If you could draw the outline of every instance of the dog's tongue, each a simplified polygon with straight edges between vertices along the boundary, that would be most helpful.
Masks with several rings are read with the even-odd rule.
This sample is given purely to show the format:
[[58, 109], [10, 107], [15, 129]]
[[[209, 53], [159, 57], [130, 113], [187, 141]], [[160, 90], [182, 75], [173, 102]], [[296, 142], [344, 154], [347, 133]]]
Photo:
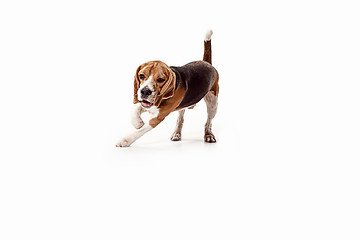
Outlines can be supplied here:
[[152, 106], [152, 103], [149, 102], [144, 100], [144, 101], [141, 102], [141, 104], [142, 106], [147, 108]]

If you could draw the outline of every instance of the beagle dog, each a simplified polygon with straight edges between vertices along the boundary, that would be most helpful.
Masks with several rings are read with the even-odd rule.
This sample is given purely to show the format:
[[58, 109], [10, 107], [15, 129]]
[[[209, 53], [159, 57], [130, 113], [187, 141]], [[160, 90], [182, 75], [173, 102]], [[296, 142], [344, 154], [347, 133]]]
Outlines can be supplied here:
[[[181, 140], [181, 134], [184, 118], [184, 113], [186, 108], [193, 108], [201, 99], [205, 100], [207, 107], [207, 120], [205, 127], [204, 141], [210, 143], [217, 142], [211, 129], [212, 125], [212, 121], [217, 111], [219, 87], [218, 83], [219, 75], [217, 71], [212, 65], [211, 43], [212, 29], [205, 34], [203, 61], [194, 61], [180, 67], [169, 66], [160, 61], [151, 61], [143, 64], [138, 67], [134, 78], [134, 110], [131, 119], [132, 125], [137, 129], [117, 143], [115, 147], [128, 147], [147, 132], [154, 128], [168, 116], [171, 112], [178, 111], [179, 114], [175, 130], [171, 137], [172, 142]], [[142, 121], [141, 114], [147, 111], [150, 115], [150, 120], [146, 122]]]

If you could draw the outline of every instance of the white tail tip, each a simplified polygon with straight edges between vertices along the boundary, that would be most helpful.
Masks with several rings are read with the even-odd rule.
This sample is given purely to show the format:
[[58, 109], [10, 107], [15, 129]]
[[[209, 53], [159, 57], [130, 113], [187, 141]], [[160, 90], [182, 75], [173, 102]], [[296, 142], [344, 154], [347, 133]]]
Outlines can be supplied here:
[[207, 31], [205, 35], [204, 41], [208, 41], [211, 40], [211, 37], [213, 33], [213, 32], [211, 29]]

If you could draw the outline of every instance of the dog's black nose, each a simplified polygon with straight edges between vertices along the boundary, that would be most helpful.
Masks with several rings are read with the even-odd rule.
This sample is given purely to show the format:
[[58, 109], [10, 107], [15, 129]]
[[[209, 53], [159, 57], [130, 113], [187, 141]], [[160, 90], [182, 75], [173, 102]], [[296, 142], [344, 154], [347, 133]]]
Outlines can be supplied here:
[[140, 90], [142, 97], [147, 97], [152, 94], [152, 91], [148, 88], [147, 87], [143, 88], [141, 91]]

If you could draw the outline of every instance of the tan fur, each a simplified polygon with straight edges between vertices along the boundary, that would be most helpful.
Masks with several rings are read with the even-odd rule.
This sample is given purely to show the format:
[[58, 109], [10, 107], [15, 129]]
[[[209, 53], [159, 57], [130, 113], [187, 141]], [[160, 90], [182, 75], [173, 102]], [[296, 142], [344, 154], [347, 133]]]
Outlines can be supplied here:
[[[137, 92], [142, 83], [145, 82], [152, 74], [152, 82], [155, 87], [156, 93], [157, 93], [157, 97], [154, 103], [157, 107], [161, 102], [163, 100], [171, 97], [174, 95], [176, 80], [175, 74], [173, 72], [166, 64], [160, 61], [151, 61], [141, 65], [137, 68], [136, 73], [134, 79], [134, 103], [139, 103], [138, 99]], [[156, 80], [160, 78], [166, 79], [164, 83], [158, 83]], [[145, 79], [141, 80], [139, 76], [144, 73]]]
[[150, 124], [153, 128], [157, 126], [160, 122], [164, 120], [164, 118], [170, 114], [172, 112], [177, 110], [176, 108], [181, 102], [185, 94], [185, 90], [180, 88], [178, 88], [175, 92], [174, 90], [174, 95], [170, 98], [167, 99], [163, 101], [161, 101], [161, 103], [159, 106], [159, 113], [157, 117], [150, 120]]
[[[193, 108], [195, 104], [186, 105], [187, 98], [183, 102], [187, 87], [181, 86], [176, 88], [176, 76], [173, 70], [167, 65], [160, 61], [150, 61], [139, 66], [134, 77], [134, 96], [133, 103], [137, 104], [132, 117], [132, 122], [136, 130], [116, 144], [117, 147], [128, 147], [135, 141], [160, 123], [172, 112], [179, 111], [179, 116], [176, 129], [172, 136], [171, 140], [176, 141], [181, 140], [181, 131], [184, 119], [184, 113], [186, 108]], [[217, 98], [219, 91], [219, 76], [215, 68], [215, 72], [211, 79], [211, 83], [215, 79], [211, 88], [204, 98], [207, 106], [208, 118], [205, 127], [204, 141], [211, 143], [216, 142], [215, 137], [211, 130], [212, 122], [217, 110]], [[209, 31], [204, 42], [204, 54], [203, 59], [207, 64], [212, 62], [211, 55], [211, 39], [212, 31]], [[151, 115], [151, 119], [144, 123], [141, 117], [141, 113], [148, 111]], [[200, 63], [196, 61], [188, 64], [185, 66], [192, 66]], [[151, 95], [144, 93], [147, 89], [148, 92], [150, 87]], [[166, 81], [161, 82], [157, 81], [161, 78]], [[138, 94], [141, 94], [141, 101], [140, 103]], [[144, 75], [144, 79], [140, 79], [140, 75]]]
[[215, 81], [209, 92], [213, 93], [215, 96], [218, 96], [219, 90], [219, 85], [218, 83], [219, 79], [219, 75], [217, 74]]
[[[177, 107], [181, 102], [185, 95], [185, 91], [183, 88], [179, 88], [175, 89], [176, 80], [175, 75], [171, 69], [164, 63], [160, 61], [150, 61], [143, 64], [138, 67], [134, 79], [134, 103], [139, 103], [137, 92], [142, 83], [146, 81], [151, 75], [153, 76], [152, 80], [153, 84], [156, 88], [157, 96], [154, 101], [154, 105], [159, 107], [159, 113], [157, 117], [155, 117], [149, 121], [150, 126], [154, 128], [155, 127], [168, 116], [171, 112], [179, 110]], [[218, 80], [218, 75], [212, 87], [209, 92], [217, 96], [219, 91]], [[158, 78], [162, 78], [166, 80], [161, 84], [156, 82]], [[145, 74], [145, 79], [141, 80], [140, 78], [140, 74]]]
[[[154, 101], [154, 105], [159, 107], [159, 112], [158, 116], [150, 120], [150, 126], [155, 127], [168, 115], [172, 112], [176, 110], [176, 108], [180, 103], [184, 97], [185, 91], [179, 88], [175, 91], [176, 79], [174, 72], [164, 63], [160, 61], [150, 61], [139, 66], [136, 72], [134, 79], [134, 103], [139, 103], [137, 92], [142, 83], [146, 81], [152, 74], [152, 82], [155, 87], [156, 93], [156, 97]], [[157, 79], [164, 78], [166, 82], [160, 83], [162, 84], [157, 83]], [[139, 76], [144, 73], [145, 79], [141, 80]]]

